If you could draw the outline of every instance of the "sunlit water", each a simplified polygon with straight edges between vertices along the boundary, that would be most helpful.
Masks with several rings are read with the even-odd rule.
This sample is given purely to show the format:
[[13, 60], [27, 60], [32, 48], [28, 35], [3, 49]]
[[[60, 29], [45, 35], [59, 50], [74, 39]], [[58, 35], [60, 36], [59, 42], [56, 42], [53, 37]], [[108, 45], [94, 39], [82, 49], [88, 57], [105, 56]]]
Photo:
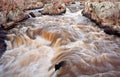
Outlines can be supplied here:
[[[20, 24], [15, 28], [10, 31], [8, 36], [9, 40], [6, 41], [7, 45], [7, 50], [0, 60], [1, 64], [0, 65], [0, 77], [91, 77], [119, 77], [120, 75], [120, 38], [114, 36], [110, 36], [106, 34], [101, 30], [99, 28], [95, 27], [95, 24], [93, 23], [88, 19], [82, 16], [81, 11], [76, 12], [72, 14], [67, 8], [67, 12], [63, 15], [55, 16], [50, 16], [46, 15], [34, 18], [31, 18], [21, 24]], [[56, 71], [54, 65], [58, 64], [63, 61], [64, 61], [65, 63], [66, 64]]]

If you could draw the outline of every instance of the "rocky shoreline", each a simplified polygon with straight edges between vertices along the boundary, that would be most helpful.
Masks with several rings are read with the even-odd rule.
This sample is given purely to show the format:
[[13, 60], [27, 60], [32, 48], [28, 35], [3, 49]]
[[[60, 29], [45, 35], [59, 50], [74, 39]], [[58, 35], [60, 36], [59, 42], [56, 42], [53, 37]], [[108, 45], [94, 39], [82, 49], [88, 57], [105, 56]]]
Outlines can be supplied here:
[[118, 2], [113, 2], [115, 3], [111, 2], [103, 2], [105, 1], [101, 2], [93, 2], [87, 1], [89, 2], [86, 2], [85, 8], [83, 12], [82, 12], [84, 16], [88, 17], [90, 19], [94, 22], [95, 22], [98, 27], [103, 29], [105, 33], [109, 34], [110, 35], [115, 35], [119, 37], [120, 37], [120, 5], [119, 7], [120, 3]]

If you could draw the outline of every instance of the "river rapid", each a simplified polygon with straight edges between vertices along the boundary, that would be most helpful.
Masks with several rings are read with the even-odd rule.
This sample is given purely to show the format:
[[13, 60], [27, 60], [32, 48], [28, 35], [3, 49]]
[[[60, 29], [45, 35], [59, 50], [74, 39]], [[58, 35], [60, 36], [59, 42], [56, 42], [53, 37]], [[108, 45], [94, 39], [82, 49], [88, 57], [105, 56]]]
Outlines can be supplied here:
[[[17, 24], [17, 26], [9, 31], [7, 37], [8, 35], [8, 40], [6, 40], [7, 45], [7, 49], [3, 56], [1, 57], [0, 62], [0, 77], [116, 77], [120, 76], [120, 38], [112, 35], [109, 35], [105, 34], [103, 30], [99, 28], [92, 22], [81, 14], [82, 10], [72, 13], [68, 8], [66, 12], [66, 13], [62, 15], [55, 16], [43, 15], [33, 18], [31, 18], [21, 23]], [[60, 68], [56, 68], [57, 64], [59, 67], [59, 63], [63, 63], [63, 67], [61, 64]]]

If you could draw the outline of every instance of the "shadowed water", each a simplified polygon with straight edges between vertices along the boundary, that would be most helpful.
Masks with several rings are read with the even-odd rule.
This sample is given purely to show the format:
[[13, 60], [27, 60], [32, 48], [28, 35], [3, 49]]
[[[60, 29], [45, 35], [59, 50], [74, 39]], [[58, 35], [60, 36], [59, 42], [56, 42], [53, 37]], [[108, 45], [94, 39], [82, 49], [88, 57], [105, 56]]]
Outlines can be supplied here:
[[5, 44], [6, 37], [6, 33], [0, 26], [0, 59], [1, 57], [4, 53], [6, 49], [6, 42]]

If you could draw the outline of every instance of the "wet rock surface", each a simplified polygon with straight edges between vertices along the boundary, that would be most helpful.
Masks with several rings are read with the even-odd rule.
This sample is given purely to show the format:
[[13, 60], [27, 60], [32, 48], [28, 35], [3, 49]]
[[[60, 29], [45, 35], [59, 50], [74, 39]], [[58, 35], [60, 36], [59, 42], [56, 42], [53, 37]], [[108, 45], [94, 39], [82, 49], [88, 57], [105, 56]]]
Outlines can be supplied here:
[[[103, 28], [106, 33], [115, 35], [120, 36], [119, 32], [120, 34], [120, 3], [118, 2], [103, 2], [105, 1], [101, 2], [93, 2], [95, 1], [92, 2], [88, 1], [87, 3], [86, 1], [84, 12], [83, 10], [83, 15], [89, 18], [93, 21], [101, 28]], [[108, 32], [109, 31], [111, 32]]]

